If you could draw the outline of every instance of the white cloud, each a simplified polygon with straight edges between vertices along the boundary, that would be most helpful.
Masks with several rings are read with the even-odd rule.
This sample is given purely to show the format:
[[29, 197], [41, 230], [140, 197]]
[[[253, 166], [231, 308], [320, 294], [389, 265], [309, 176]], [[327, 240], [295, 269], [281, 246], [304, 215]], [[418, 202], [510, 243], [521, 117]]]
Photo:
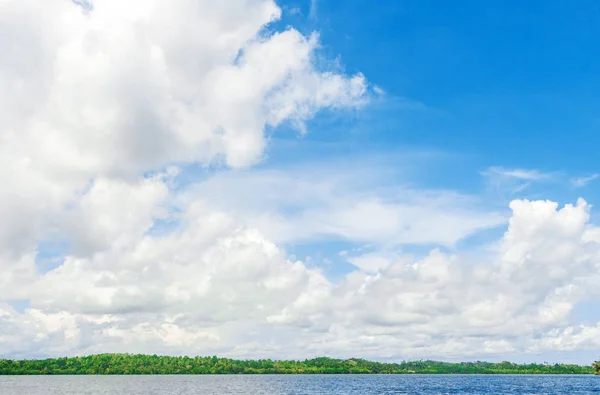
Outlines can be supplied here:
[[36, 239], [42, 238], [56, 215], [97, 177], [118, 178], [130, 181], [142, 172], [159, 168], [171, 162], [223, 162], [234, 167], [244, 167], [260, 160], [266, 143], [264, 129], [290, 120], [299, 126], [320, 109], [360, 105], [365, 101], [366, 83], [361, 75], [347, 77], [327, 70], [319, 71], [314, 66], [314, 53], [318, 45], [317, 36], [305, 37], [293, 29], [268, 34], [264, 27], [280, 16], [281, 10], [271, 0], [200, 1], [196, 2], [159, 0], [124, 2], [113, 0], [92, 3], [93, 11], [85, 12], [73, 2], [61, 1], [4, 1], [0, 21], [0, 46], [4, 54], [0, 63], [0, 180], [8, 193], [0, 197], [0, 245], [19, 253], [32, 250]]
[[570, 351], [578, 349], [597, 349], [600, 345], [600, 322], [595, 326], [586, 326], [582, 325], [576, 326], [569, 326], [565, 328], [555, 329], [551, 330], [542, 337], [534, 342], [530, 347], [532, 351], [558, 350], [563, 351]]
[[[202, 215], [192, 219], [203, 224], [187, 226], [185, 232], [154, 240], [148, 233], [158, 218], [187, 221], [170, 213], [169, 174], [140, 178], [140, 174], [159, 169], [171, 163], [225, 163], [228, 167], [244, 167], [260, 161], [266, 144], [265, 129], [289, 121], [303, 129], [303, 123], [321, 109], [359, 106], [366, 101], [366, 83], [362, 75], [346, 76], [314, 67], [318, 44], [317, 34], [307, 37], [292, 28], [274, 33], [265, 26], [279, 18], [282, 10], [271, 0], [165, 1], [163, 0], [121, 2], [114, 0], [81, 3], [60, 0], [3, 0], [0, 14], [0, 181], [5, 192], [0, 197], [0, 301], [31, 298], [33, 308], [23, 315], [8, 310], [6, 327], [30, 346], [13, 338], [0, 342], [1, 353], [29, 350], [31, 353], [75, 350], [83, 345], [67, 342], [56, 349], [54, 333], [69, 327], [70, 339], [87, 333], [91, 325], [106, 325], [89, 320], [86, 311], [112, 313], [148, 309], [148, 303], [164, 306], [192, 298], [180, 283], [176, 288], [151, 281], [144, 285], [139, 281], [159, 272], [165, 280], [187, 275], [190, 255], [203, 256], [212, 263], [190, 280], [188, 284], [192, 294], [204, 292], [192, 279], [222, 281], [224, 290], [216, 296], [228, 301], [230, 278], [215, 279], [211, 271], [220, 263], [232, 265], [233, 274], [259, 276], [264, 269], [249, 267], [247, 272], [239, 259], [258, 259], [258, 266], [273, 260], [274, 268], [263, 282], [257, 282], [256, 297], [287, 283], [292, 293], [294, 281], [310, 281], [318, 272], [303, 269], [302, 263], [287, 262], [273, 245], [251, 230], [230, 233], [229, 237], [213, 238], [230, 225], [227, 215], [188, 206]], [[71, 248], [63, 263], [45, 275], [36, 270], [36, 245], [39, 240], [64, 240]], [[208, 245], [201, 251], [178, 251], [176, 245], [201, 246], [200, 239], [206, 236]], [[236, 313], [214, 305], [224, 315]], [[64, 324], [47, 326], [50, 319]], [[261, 307], [248, 304], [247, 312]]]
[[181, 230], [162, 237], [139, 234], [135, 243], [131, 243], [125, 248], [114, 243], [111, 248], [88, 258], [68, 257], [63, 265], [40, 278], [32, 298], [32, 306], [53, 307], [80, 313], [93, 313], [162, 312], [187, 313], [199, 311], [209, 320], [218, 322], [239, 320], [276, 309], [309, 286], [314, 276], [320, 277], [317, 271], [308, 271], [301, 262], [288, 262], [277, 247], [257, 232], [250, 229], [236, 229], [231, 218], [225, 214], [213, 211], [200, 202], [195, 202], [183, 215], [185, 225]]
[[63, 234], [68, 237], [73, 247], [74, 252], [86, 256], [105, 249], [116, 243], [122, 246], [128, 246], [141, 235], [148, 231], [153, 225], [156, 219], [168, 217], [168, 209], [163, 202], [167, 199], [169, 191], [163, 178], [167, 175], [160, 175], [151, 178], [147, 178], [134, 183], [129, 183], [119, 180], [100, 178], [95, 179], [85, 194], [69, 207], [60, 225]]
[[[126, 249], [116, 243], [88, 258], [68, 257], [62, 266], [38, 278], [24, 297], [31, 298], [31, 308], [20, 314], [6, 306], [1, 322], [11, 340], [1, 344], [0, 354], [21, 351], [55, 353], [114, 351], [188, 353], [218, 352], [222, 355], [299, 357], [323, 354], [344, 356], [357, 355], [374, 358], [396, 357], [459, 357], [532, 352], [545, 348], [564, 349], [593, 347], [588, 335], [573, 339], [562, 339], [570, 326], [571, 309], [580, 300], [596, 292], [600, 270], [600, 231], [589, 223], [588, 205], [583, 201], [558, 209], [557, 203], [540, 201], [514, 201], [511, 205], [513, 212], [506, 234], [491, 247], [487, 258], [433, 251], [421, 259], [387, 254], [383, 265], [356, 265], [367, 270], [355, 270], [338, 282], [331, 282], [317, 269], [286, 259], [285, 253], [256, 230], [238, 227], [235, 219], [197, 199], [184, 209], [178, 229], [164, 236], [139, 234]], [[363, 263], [372, 261], [366, 254]]]
[[[580, 201], [576, 207], [568, 205], [560, 210], [554, 202], [541, 202], [516, 201], [511, 205], [513, 213], [508, 230], [485, 261], [475, 262], [462, 256], [433, 251], [425, 258], [416, 262], [402, 258], [386, 266], [375, 275], [356, 272], [349, 275], [319, 306], [330, 305], [328, 320], [344, 328], [349, 338], [362, 339], [358, 349], [368, 344], [377, 346], [377, 351], [395, 350], [396, 355], [430, 356], [434, 355], [461, 356], [489, 352], [496, 353], [529, 349], [535, 344], [534, 335], [549, 333], [568, 324], [571, 310], [577, 302], [597, 289], [594, 284], [600, 272], [597, 228], [586, 226], [588, 216], [586, 202]], [[297, 312], [299, 317], [305, 317], [310, 313], [306, 310]], [[291, 309], [286, 315], [289, 322], [293, 322], [293, 314]]]

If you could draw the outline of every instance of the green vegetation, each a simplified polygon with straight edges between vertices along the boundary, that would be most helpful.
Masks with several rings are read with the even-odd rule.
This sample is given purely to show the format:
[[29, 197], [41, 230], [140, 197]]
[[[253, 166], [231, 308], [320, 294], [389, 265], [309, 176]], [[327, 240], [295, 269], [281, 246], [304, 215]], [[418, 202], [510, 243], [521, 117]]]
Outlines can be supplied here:
[[587, 366], [556, 364], [514, 364], [509, 362], [493, 363], [484, 362], [450, 363], [431, 361], [418, 361], [395, 363], [382, 363], [356, 359], [341, 360], [322, 357], [303, 361], [241, 360], [212, 357], [175, 357], [151, 355], [101, 354], [83, 357], [37, 360], [0, 360], [0, 375], [76, 374], [591, 374], [600, 370], [600, 363], [596, 362], [593, 366]]
[[593, 366], [594, 372], [596, 375], [600, 375], [600, 361], [596, 361], [592, 366]]

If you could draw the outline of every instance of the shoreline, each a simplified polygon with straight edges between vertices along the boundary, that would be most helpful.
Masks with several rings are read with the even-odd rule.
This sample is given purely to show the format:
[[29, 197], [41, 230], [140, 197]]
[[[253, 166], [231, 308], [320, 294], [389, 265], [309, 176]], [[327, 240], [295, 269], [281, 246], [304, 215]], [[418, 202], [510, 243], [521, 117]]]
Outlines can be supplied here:
[[18, 360], [0, 359], [0, 375], [62, 375], [66, 376], [81, 375], [250, 375], [309, 375], [313, 374], [326, 375], [376, 375], [528, 375], [594, 375], [596, 365], [554, 364], [515, 364], [507, 361], [496, 363], [479, 361], [469, 362], [409, 361], [393, 363], [375, 362], [357, 358], [343, 359], [336, 359], [324, 357], [302, 360], [278, 360], [264, 359], [248, 360], [212, 357], [165, 356], [136, 354], [98, 354], [89, 356]]

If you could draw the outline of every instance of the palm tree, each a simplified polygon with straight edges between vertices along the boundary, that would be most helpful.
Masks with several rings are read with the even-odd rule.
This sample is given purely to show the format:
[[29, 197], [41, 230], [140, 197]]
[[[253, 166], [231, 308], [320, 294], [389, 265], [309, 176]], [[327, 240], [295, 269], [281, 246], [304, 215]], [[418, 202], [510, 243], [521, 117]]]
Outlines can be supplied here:
[[596, 375], [600, 375], [600, 361], [595, 361], [597, 362], [594, 362], [592, 366], [593, 366], [594, 370]]

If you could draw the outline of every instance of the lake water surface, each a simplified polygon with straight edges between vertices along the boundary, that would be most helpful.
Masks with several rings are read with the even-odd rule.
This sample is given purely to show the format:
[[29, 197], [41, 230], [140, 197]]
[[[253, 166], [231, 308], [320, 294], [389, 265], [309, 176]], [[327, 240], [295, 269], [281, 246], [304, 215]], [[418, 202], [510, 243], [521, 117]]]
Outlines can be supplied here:
[[546, 394], [600, 394], [600, 376], [581, 376], [481, 375], [297, 375], [225, 376], [200, 375], [198, 376], [0, 376], [0, 395], [113, 395], [122, 394], [145, 395], [230, 394], [367, 394], [517, 394], [521, 395]]

